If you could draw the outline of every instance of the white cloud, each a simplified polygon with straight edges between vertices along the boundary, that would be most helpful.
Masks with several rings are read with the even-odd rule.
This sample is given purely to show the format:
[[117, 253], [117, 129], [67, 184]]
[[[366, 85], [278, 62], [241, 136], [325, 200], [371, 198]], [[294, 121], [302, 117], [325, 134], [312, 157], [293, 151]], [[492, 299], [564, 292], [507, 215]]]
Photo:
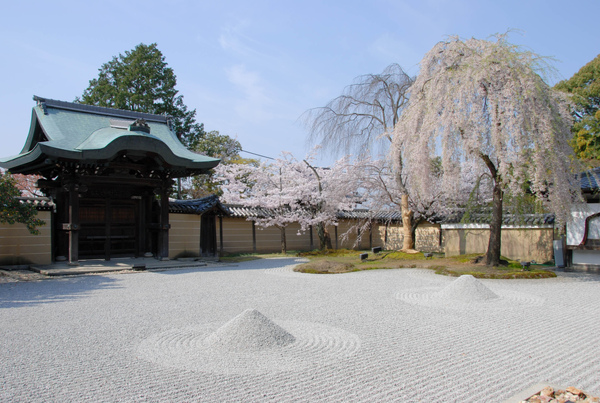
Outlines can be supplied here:
[[260, 76], [257, 72], [250, 71], [241, 63], [226, 70], [229, 81], [237, 87], [241, 93], [241, 97], [234, 102], [235, 111], [241, 118], [254, 121], [262, 121], [275, 118], [273, 108], [274, 103], [268, 94]]
[[229, 25], [223, 28], [219, 38], [219, 43], [222, 49], [233, 52], [244, 57], [257, 57], [264, 58], [268, 55], [258, 49], [265, 46], [244, 33], [250, 26], [249, 22], [244, 20], [239, 22], [235, 25]]

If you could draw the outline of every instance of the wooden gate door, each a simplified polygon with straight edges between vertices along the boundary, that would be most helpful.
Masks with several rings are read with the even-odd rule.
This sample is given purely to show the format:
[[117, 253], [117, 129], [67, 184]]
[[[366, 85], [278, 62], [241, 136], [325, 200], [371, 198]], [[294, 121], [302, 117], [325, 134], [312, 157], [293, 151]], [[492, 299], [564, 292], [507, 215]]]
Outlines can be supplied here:
[[134, 200], [116, 200], [107, 199], [103, 200], [82, 200], [80, 206], [80, 220], [79, 253], [81, 258], [103, 258], [108, 260], [114, 257], [133, 257], [138, 255], [138, 227], [137, 223], [138, 207]]
[[217, 257], [217, 248], [216, 225], [216, 216], [211, 213], [205, 213], [201, 218], [200, 246], [201, 256], [206, 257]]

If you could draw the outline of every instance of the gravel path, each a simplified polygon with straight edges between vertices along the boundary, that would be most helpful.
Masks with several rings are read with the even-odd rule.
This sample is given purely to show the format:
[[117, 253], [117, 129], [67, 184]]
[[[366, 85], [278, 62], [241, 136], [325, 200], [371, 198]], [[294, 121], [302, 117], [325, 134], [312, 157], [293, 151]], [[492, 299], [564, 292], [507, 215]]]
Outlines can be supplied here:
[[499, 402], [535, 383], [575, 386], [597, 397], [600, 393], [600, 279], [598, 275], [560, 273], [558, 278], [539, 280], [462, 280], [434, 275], [429, 271], [412, 269], [367, 271], [337, 275], [312, 275], [293, 272], [294, 258], [249, 261], [235, 266], [88, 276], [0, 284], [0, 402], [222, 401], [304, 401]]

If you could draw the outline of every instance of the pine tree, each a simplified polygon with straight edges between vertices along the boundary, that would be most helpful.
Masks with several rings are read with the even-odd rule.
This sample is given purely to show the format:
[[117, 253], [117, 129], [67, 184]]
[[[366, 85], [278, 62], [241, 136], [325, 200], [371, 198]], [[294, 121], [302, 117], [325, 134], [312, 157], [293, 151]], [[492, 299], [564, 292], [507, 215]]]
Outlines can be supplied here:
[[76, 101], [86, 104], [154, 114], [165, 114], [173, 117], [174, 129], [180, 141], [188, 148], [192, 150], [196, 149], [200, 138], [205, 135], [203, 123], [196, 123], [196, 109], [189, 110], [183, 101], [183, 96], [178, 94], [176, 87], [177, 80], [173, 71], [167, 64], [163, 55], [154, 43], [150, 45], [139, 44], [133, 50], [120, 54], [101, 66], [98, 77], [91, 80], [88, 87]]

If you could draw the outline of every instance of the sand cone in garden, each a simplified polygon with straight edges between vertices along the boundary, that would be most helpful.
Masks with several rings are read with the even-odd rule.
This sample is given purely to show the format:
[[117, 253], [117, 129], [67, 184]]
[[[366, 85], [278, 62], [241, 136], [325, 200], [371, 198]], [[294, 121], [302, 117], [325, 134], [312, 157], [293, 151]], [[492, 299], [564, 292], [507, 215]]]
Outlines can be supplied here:
[[499, 296], [492, 291], [480, 281], [471, 275], [462, 275], [436, 294], [438, 298], [454, 301], [473, 302], [490, 300], [499, 298]]
[[267, 349], [289, 345], [295, 341], [295, 337], [278, 325], [273, 322], [258, 311], [254, 309], [248, 309], [222, 326], [204, 340], [205, 344], [216, 348], [220, 348], [231, 351], [251, 351]]

